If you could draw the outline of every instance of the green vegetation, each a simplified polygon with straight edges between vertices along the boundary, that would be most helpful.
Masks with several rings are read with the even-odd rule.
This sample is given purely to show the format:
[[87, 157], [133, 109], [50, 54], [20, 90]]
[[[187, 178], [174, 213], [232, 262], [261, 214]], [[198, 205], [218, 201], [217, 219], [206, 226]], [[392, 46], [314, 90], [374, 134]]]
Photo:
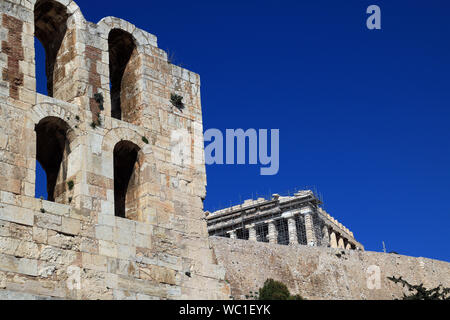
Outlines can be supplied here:
[[259, 295], [258, 300], [305, 300], [299, 295], [291, 295], [286, 285], [281, 282], [271, 279], [267, 279], [264, 284], [264, 285], [259, 291]]
[[185, 107], [185, 106], [182, 100], [183, 100], [183, 97], [179, 96], [180, 95], [174, 94], [172, 92], [171, 97], [171, 101], [172, 105], [179, 109], [181, 112]]
[[72, 180], [68, 182], [67, 183], [69, 190], [69, 191], [73, 190], [74, 186], [74, 182]]
[[98, 103], [99, 109], [103, 111], [104, 109], [103, 105], [104, 103], [104, 99], [102, 93], [96, 93], [95, 95], [94, 93], [94, 98], [97, 103]]
[[397, 278], [395, 277], [386, 277], [391, 281], [395, 283], [399, 283], [409, 291], [412, 294], [408, 295], [404, 294], [402, 300], [450, 300], [450, 288], [443, 287], [442, 285], [432, 289], [426, 289], [423, 284], [417, 285], [412, 285], [405, 280], [401, 277]]

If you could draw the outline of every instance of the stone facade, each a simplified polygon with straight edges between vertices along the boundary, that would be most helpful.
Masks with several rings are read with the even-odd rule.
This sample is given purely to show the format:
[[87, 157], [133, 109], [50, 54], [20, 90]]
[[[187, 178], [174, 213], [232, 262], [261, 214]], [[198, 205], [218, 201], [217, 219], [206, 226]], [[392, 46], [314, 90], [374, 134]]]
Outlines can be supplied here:
[[218, 262], [226, 268], [226, 278], [231, 287], [231, 294], [234, 299], [247, 299], [255, 294], [269, 277], [286, 284], [292, 294], [299, 294], [305, 298], [313, 300], [389, 300], [401, 298], [404, 292], [401, 285], [391, 282], [387, 277], [400, 276], [412, 284], [418, 284], [423, 283], [426, 288], [434, 288], [441, 284], [446, 287], [450, 287], [450, 263], [436, 260], [375, 252], [295, 245], [290, 246], [218, 237], [210, 237]]
[[257, 200], [246, 200], [243, 204], [220, 210], [213, 213], [208, 213], [207, 220], [209, 236], [218, 236], [230, 238], [281, 244], [299, 244], [313, 246], [321, 246], [335, 248], [364, 250], [363, 245], [354, 239], [354, 234], [320, 207], [321, 201], [309, 190], [296, 192], [295, 196], [281, 197], [277, 194], [273, 195], [272, 199], [268, 200], [262, 198]]
[[[289, 198], [276, 196], [268, 201], [249, 202], [208, 216], [209, 234], [225, 232], [231, 237], [247, 238], [252, 241], [209, 237], [203, 208], [206, 182], [205, 165], [193, 158], [203, 154], [203, 133], [199, 75], [169, 63], [165, 52], [158, 48], [156, 37], [121, 19], [106, 17], [96, 24], [86, 21], [76, 3], [70, 0], [0, 0], [0, 299], [226, 299], [232, 296], [242, 298], [251, 290], [256, 291], [269, 276], [286, 282], [292, 291], [311, 298], [390, 298], [399, 292], [394, 285], [380, 291], [366, 291], [363, 279], [366, 265], [375, 264], [388, 268], [385, 275], [401, 275], [434, 284], [449, 272], [448, 264], [426, 260], [341, 249], [363, 248], [350, 231], [320, 208], [317, 199], [308, 191]], [[34, 36], [42, 43], [46, 51], [47, 96], [36, 93]], [[174, 160], [172, 134], [181, 130], [192, 147], [192, 161]], [[48, 201], [35, 198], [37, 159], [47, 173]], [[172, 94], [182, 96], [185, 107], [182, 111], [173, 107], [170, 100]], [[289, 231], [279, 237], [281, 229]], [[298, 242], [316, 247], [299, 246]], [[274, 242], [289, 244], [280, 247]], [[442, 280], [448, 286], [448, 277]]]
[[[0, 298], [114, 299], [217, 299], [229, 297], [229, 287], [224, 281], [224, 269], [217, 264], [209, 242], [203, 210], [206, 180], [204, 164], [181, 165], [172, 161], [171, 131], [185, 130], [196, 147], [203, 144], [199, 75], [169, 63], [165, 52], [158, 48], [156, 37], [121, 19], [108, 17], [95, 24], [86, 21], [75, 2], [68, 0], [1, 0], [0, 5], [0, 120]], [[34, 35], [44, 45], [47, 56], [46, 66], [49, 97], [36, 93]], [[46, 170], [49, 201], [35, 199], [36, 159]], [[170, 104], [171, 93], [182, 96], [186, 107], [181, 111]]]

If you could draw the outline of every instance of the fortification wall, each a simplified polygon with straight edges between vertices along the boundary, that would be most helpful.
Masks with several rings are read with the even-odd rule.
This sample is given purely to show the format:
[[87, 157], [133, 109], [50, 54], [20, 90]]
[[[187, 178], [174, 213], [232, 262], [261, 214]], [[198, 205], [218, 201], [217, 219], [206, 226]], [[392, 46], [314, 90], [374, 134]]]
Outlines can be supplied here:
[[[308, 299], [391, 299], [403, 297], [403, 291], [400, 284], [396, 284], [385, 277], [391, 276], [401, 276], [413, 285], [422, 283], [428, 288], [435, 287], [441, 284], [450, 288], [450, 263], [424, 258], [417, 258], [393, 254], [388, 254], [364, 251], [347, 250], [296, 245], [289, 246], [215, 237], [209, 238], [213, 246], [217, 261], [226, 269], [226, 279], [231, 287], [231, 294], [234, 299], [245, 299], [264, 285], [265, 280], [269, 278], [281, 281], [287, 285], [292, 294], [299, 294]], [[378, 266], [380, 271], [380, 280], [378, 290], [376, 270], [373, 266]]]

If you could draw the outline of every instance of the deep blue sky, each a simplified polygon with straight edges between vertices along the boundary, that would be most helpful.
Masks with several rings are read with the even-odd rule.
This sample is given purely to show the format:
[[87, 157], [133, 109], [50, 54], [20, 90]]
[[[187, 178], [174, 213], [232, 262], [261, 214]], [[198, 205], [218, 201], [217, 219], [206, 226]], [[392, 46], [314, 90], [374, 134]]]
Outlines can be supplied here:
[[[270, 177], [259, 176], [259, 166], [207, 166], [208, 193], [204, 209], [212, 210], [238, 203], [240, 198], [283, 192], [304, 186], [315, 186], [323, 196], [327, 211], [352, 230], [368, 250], [381, 251], [383, 239], [389, 251], [450, 261], [449, 237], [450, 227], [450, 133], [449, 129], [450, 111], [450, 4], [447, 0], [395, 1], [334, 0], [286, 1], [106, 1], [78, 0], [78, 4], [87, 20], [97, 22], [104, 16], [115, 16], [125, 19], [158, 36], [159, 46], [175, 55], [176, 62], [201, 75], [204, 128], [280, 129], [280, 173]], [[380, 5], [382, 13], [382, 31], [369, 31], [365, 25], [367, 7], [372, 4]], [[41, 81], [38, 85], [42, 93], [46, 81]], [[38, 66], [41, 79], [43, 68]]]

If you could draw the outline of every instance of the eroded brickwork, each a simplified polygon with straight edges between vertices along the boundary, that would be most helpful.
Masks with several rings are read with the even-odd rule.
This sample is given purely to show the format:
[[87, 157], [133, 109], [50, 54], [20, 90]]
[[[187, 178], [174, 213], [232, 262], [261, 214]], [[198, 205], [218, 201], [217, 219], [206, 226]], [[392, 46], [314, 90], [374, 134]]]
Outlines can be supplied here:
[[24, 76], [19, 67], [19, 62], [24, 60], [24, 54], [22, 40], [23, 22], [16, 18], [3, 14], [2, 25], [8, 33], [7, 40], [2, 41], [2, 50], [7, 56], [7, 67], [3, 69], [2, 76], [4, 81], [9, 82], [9, 94], [11, 98], [16, 99], [20, 98], [18, 88], [23, 86]]
[[141, 73], [142, 67], [141, 60], [135, 48], [132, 53], [129, 61], [124, 71], [124, 75], [122, 79], [121, 90], [121, 97], [122, 119], [133, 124], [138, 125], [142, 124], [140, 120], [144, 114], [143, 109], [146, 106], [143, 100], [143, 96], [137, 83], [141, 80]]
[[[101, 61], [102, 57], [102, 52], [100, 49], [90, 46], [86, 46], [85, 51], [86, 61], [89, 66], [89, 85], [91, 86], [93, 95], [102, 93], [99, 89], [101, 89], [101, 82], [100, 75], [97, 70], [97, 63]], [[92, 113], [92, 118], [94, 122], [98, 121], [101, 110], [99, 104], [92, 95], [89, 99], [90, 110]]]

